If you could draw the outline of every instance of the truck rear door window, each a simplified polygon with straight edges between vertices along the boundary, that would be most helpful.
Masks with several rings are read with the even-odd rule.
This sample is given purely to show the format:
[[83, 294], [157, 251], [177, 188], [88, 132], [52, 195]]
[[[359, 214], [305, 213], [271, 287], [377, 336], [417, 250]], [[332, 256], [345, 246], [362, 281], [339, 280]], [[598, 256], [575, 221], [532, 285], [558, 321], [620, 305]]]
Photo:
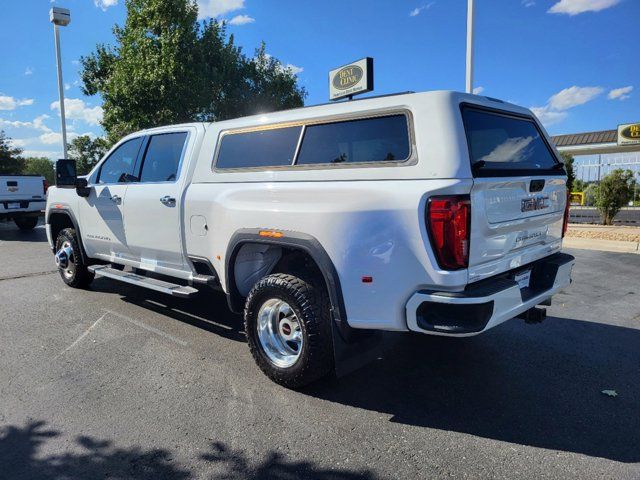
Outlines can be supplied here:
[[410, 150], [407, 120], [406, 115], [394, 115], [382, 117], [354, 120], [307, 126], [304, 135], [297, 161], [297, 165], [324, 164], [360, 163], [371, 162], [402, 161], [409, 157]]
[[286, 166], [291, 164], [292, 166], [302, 126], [297, 126], [247, 132], [223, 134], [217, 160], [216, 168], [221, 169]]
[[494, 176], [517, 175], [546, 174], [565, 174], [534, 121], [530, 118], [468, 107], [463, 107], [462, 113], [473, 171], [475, 176]]
[[187, 136], [187, 132], [177, 132], [155, 135], [151, 136], [147, 147], [142, 166], [140, 177], [140, 182], [160, 182], [175, 181], [178, 175], [178, 171], [182, 154]]

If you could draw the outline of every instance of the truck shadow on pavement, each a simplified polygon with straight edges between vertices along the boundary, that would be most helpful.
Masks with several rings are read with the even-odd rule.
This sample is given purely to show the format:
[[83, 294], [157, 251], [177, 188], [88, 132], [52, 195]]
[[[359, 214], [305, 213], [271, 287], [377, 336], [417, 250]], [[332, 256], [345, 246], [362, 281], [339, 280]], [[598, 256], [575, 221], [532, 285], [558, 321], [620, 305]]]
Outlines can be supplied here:
[[[304, 389], [302, 393], [335, 403], [390, 415], [390, 421], [408, 425], [458, 432], [509, 443], [575, 453], [629, 463], [640, 461], [640, 330], [615, 325], [549, 316], [541, 325], [527, 325], [518, 320], [512, 320], [480, 336], [468, 338], [435, 337], [417, 334], [388, 334], [381, 358], [342, 378], [323, 380]], [[187, 301], [100, 280], [92, 284], [92, 289], [119, 294], [123, 301], [141, 306], [231, 340], [246, 342], [241, 317], [229, 312], [223, 293], [207, 292]], [[620, 396], [610, 398], [600, 392], [615, 389]]]
[[[337, 403], [391, 415], [391, 422], [457, 432], [517, 444], [576, 453], [623, 462], [640, 462], [640, 331], [633, 329], [583, 321], [550, 317], [541, 325], [530, 325], [514, 320], [482, 336], [464, 339], [455, 339], [404, 334], [398, 336], [380, 360], [337, 381], [325, 381], [309, 387], [304, 393]], [[619, 396], [609, 397], [600, 392], [606, 389], [616, 390]]]
[[[45, 421], [31, 421], [23, 426], [11, 425], [0, 428], [0, 456], [3, 466], [2, 478], [40, 480], [113, 478], [122, 479], [145, 479], [149, 480], [203, 478], [201, 474], [192, 471], [173, 459], [173, 454], [167, 449], [146, 449], [136, 446], [125, 448], [115, 445], [112, 441], [96, 439], [85, 435], [76, 437], [72, 448], [61, 454], [44, 455], [41, 451], [47, 442], [62, 436], [60, 431], [48, 428]], [[341, 469], [325, 469], [305, 461], [293, 461], [276, 452], [269, 452], [262, 460], [249, 457], [244, 451], [230, 449], [221, 442], [213, 442], [208, 452], [200, 455], [199, 460], [213, 464], [202, 466], [208, 470], [214, 469], [217, 473], [211, 474], [208, 479], [292, 479], [296, 478], [350, 480], [371, 479], [376, 477], [371, 471], [353, 471]]]
[[219, 292], [203, 290], [194, 297], [187, 300], [179, 299], [146, 289], [133, 287], [106, 279], [100, 278], [91, 283], [90, 290], [119, 295], [122, 301], [160, 314], [231, 340], [245, 342], [244, 330], [242, 316], [232, 313], [228, 308], [225, 295]]

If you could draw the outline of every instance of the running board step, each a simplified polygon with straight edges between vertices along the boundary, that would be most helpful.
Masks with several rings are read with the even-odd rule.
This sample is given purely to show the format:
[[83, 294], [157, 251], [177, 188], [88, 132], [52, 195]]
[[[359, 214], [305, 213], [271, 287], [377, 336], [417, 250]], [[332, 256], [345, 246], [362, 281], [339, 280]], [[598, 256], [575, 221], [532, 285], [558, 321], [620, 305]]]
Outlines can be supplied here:
[[136, 274], [115, 269], [108, 266], [89, 266], [88, 270], [99, 277], [105, 277], [149, 289], [181, 298], [187, 298], [192, 296], [198, 292], [198, 289], [188, 286], [184, 286]]

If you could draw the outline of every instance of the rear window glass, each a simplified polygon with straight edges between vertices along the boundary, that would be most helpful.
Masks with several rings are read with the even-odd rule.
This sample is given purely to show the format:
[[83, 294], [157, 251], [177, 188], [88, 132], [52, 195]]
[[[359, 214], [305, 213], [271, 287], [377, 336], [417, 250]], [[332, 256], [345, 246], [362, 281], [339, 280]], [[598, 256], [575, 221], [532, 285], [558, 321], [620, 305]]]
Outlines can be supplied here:
[[405, 115], [394, 115], [390, 116], [317, 125], [311, 125], [306, 128], [297, 163], [301, 165], [396, 161], [407, 160], [410, 150], [407, 120]]
[[222, 137], [221, 144], [216, 165], [220, 169], [256, 167], [268, 167], [292, 165], [302, 126], [296, 126], [258, 131], [228, 134]]
[[534, 171], [547, 170], [554, 173], [564, 173], [554, 168], [558, 163], [553, 154], [545, 142], [536, 124], [530, 119], [522, 118], [471, 108], [463, 108], [462, 112], [472, 165], [477, 175], [508, 173], [515, 170], [522, 174], [526, 171]]
[[187, 135], [186, 131], [185, 132], [171, 133], [154, 135], [150, 138], [144, 159], [140, 176], [140, 182], [155, 182], [176, 181], [178, 174], [178, 169]]

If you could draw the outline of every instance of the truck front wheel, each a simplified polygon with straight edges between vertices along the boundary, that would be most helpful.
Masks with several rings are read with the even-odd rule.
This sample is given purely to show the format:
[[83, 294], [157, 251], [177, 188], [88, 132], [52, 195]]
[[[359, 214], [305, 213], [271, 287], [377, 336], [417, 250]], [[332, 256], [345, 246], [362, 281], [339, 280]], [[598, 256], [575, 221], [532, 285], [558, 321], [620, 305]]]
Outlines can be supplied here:
[[56, 240], [56, 249], [55, 260], [62, 280], [68, 285], [75, 288], [85, 288], [94, 280], [94, 274], [89, 271], [83, 260], [78, 239], [77, 238], [76, 231], [72, 228], [68, 228], [61, 231]]
[[289, 274], [272, 274], [261, 279], [252, 289], [247, 298], [244, 315], [245, 323], [245, 330], [251, 352], [257, 364], [268, 377], [277, 383], [289, 388], [298, 388], [310, 383], [328, 374], [333, 368], [333, 353], [331, 331], [330, 302], [325, 289], [316, 282], [310, 282]]

